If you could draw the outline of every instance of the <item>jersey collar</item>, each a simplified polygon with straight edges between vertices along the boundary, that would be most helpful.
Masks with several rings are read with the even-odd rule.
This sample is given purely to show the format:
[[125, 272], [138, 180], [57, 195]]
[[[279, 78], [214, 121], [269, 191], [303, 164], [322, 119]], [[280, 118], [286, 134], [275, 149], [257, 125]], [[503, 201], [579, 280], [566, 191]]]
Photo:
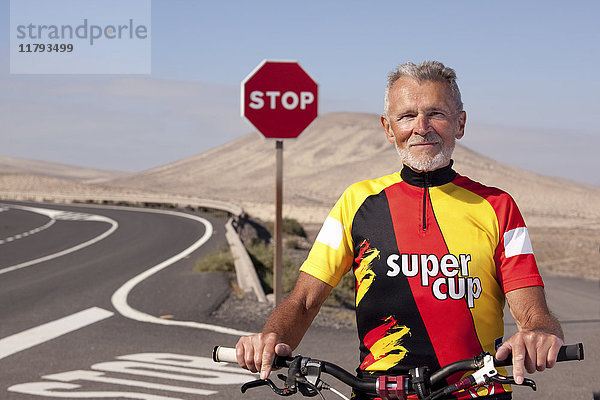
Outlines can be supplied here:
[[402, 180], [411, 185], [419, 187], [425, 187], [440, 186], [450, 182], [456, 177], [457, 173], [452, 169], [453, 161], [451, 160], [449, 165], [433, 171], [427, 172], [416, 172], [409, 167], [405, 165], [401, 171], [401, 176]]

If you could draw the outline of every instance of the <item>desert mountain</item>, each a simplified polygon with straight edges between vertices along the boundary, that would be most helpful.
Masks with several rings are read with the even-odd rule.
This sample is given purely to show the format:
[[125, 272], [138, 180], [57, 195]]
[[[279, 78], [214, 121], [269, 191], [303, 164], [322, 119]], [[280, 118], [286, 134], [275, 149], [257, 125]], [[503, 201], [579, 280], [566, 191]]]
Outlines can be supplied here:
[[[600, 188], [575, 183], [518, 169], [483, 156], [459, 144], [454, 153], [455, 169], [460, 173], [485, 184], [500, 187], [515, 197], [527, 221], [539, 264], [544, 271], [600, 279], [600, 259], [598, 252], [600, 241]], [[344, 189], [353, 182], [381, 176], [397, 170], [401, 167], [394, 147], [386, 141], [377, 114], [331, 113], [319, 117], [300, 138], [284, 143], [284, 216], [294, 217], [305, 223], [320, 224]], [[201, 154], [133, 176], [112, 181], [108, 183], [129, 190], [153, 190], [163, 193], [179, 194], [233, 201], [243, 206], [249, 214], [272, 221], [274, 212], [275, 142], [265, 140], [256, 132]], [[478, 134], [476, 127], [466, 134]]]
[[116, 171], [86, 168], [63, 164], [48, 162], [9, 157], [0, 157], [0, 173], [7, 174], [40, 175], [60, 179], [72, 180], [77, 182], [86, 183], [95, 183], [128, 175], [127, 173]]
[[[398, 170], [401, 166], [394, 148], [386, 140], [377, 114], [331, 113], [319, 117], [298, 139], [284, 143], [284, 213], [307, 222], [320, 222], [345, 188], [352, 183], [360, 180], [378, 177]], [[265, 140], [256, 132], [196, 156], [138, 174], [108, 182], [112, 185], [130, 189], [147, 190], [227, 200], [239, 203], [249, 211], [267, 219], [273, 203], [275, 159], [274, 142]], [[513, 195], [529, 219], [544, 219], [546, 224], [556, 225], [565, 219], [580, 219], [600, 221], [600, 189], [537, 174], [514, 168], [471, 151], [458, 143], [454, 155], [456, 171], [486, 184], [500, 187]]]

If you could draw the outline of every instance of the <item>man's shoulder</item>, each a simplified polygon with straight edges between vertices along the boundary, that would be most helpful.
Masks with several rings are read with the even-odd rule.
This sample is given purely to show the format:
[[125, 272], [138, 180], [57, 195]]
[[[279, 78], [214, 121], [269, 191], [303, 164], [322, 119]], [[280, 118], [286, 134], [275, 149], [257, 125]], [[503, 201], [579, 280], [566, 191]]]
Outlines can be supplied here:
[[494, 196], [511, 197], [509, 193], [502, 189], [495, 186], [492, 186], [472, 179], [466, 176], [459, 174], [458, 173], [453, 182], [455, 184], [473, 192], [483, 197]]
[[338, 208], [342, 208], [352, 213], [359, 209], [366, 199], [372, 196], [378, 195], [388, 187], [402, 181], [399, 171], [377, 178], [364, 180], [356, 182], [347, 187], [338, 200], [334, 209]]
[[368, 195], [372, 194], [376, 194], [388, 187], [401, 181], [402, 179], [399, 172], [395, 172], [390, 174], [389, 174], [376, 178], [359, 181], [352, 184], [346, 189], [344, 193], [345, 195], [352, 194], [364, 194]]

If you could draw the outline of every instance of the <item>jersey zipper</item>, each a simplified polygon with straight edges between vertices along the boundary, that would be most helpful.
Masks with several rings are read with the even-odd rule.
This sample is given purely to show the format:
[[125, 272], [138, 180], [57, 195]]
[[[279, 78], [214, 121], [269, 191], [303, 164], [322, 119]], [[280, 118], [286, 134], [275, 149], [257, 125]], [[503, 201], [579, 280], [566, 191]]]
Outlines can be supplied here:
[[426, 213], [427, 207], [427, 198], [429, 190], [430, 183], [429, 178], [429, 173], [425, 171], [424, 175], [424, 179], [423, 200], [423, 216], [422, 214], [423, 222], [422, 226], [424, 231], [428, 230], [427, 229]]

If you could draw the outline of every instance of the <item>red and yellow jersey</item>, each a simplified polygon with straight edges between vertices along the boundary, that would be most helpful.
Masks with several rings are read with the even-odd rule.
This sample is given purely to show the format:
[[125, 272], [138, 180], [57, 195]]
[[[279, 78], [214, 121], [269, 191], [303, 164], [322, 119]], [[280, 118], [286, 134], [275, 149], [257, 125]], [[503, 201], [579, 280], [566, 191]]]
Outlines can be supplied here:
[[[524, 221], [513, 199], [503, 191], [477, 183], [454, 172], [450, 166], [433, 172], [418, 174], [406, 167], [399, 173], [356, 183], [347, 189], [327, 217], [301, 270], [335, 287], [345, 273], [352, 271], [356, 280], [356, 314], [361, 353], [359, 375], [404, 372], [416, 366], [428, 366], [433, 371], [456, 360], [470, 358], [484, 351], [494, 353], [503, 336], [503, 321], [504, 293], [522, 287], [543, 285], [537, 267]], [[485, 395], [504, 390], [499, 386], [479, 389], [479, 393]], [[465, 393], [461, 398], [471, 398], [470, 394]]]

